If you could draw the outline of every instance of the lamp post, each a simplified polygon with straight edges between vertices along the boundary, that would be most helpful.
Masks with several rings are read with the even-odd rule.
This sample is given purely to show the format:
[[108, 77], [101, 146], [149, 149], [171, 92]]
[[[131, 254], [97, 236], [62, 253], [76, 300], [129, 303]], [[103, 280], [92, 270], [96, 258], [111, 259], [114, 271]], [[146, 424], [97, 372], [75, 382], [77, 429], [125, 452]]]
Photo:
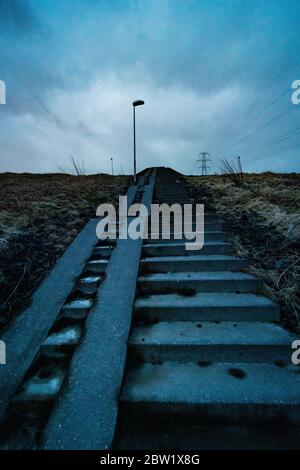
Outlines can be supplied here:
[[110, 158], [111, 162], [111, 170], [112, 176], [114, 174], [113, 163], [113, 158], [112, 157]]
[[144, 105], [144, 101], [142, 100], [137, 100], [132, 103], [133, 107], [133, 137], [134, 155], [134, 182], [135, 184], [137, 180], [136, 173], [136, 135], [135, 116], [135, 108], [138, 106]]

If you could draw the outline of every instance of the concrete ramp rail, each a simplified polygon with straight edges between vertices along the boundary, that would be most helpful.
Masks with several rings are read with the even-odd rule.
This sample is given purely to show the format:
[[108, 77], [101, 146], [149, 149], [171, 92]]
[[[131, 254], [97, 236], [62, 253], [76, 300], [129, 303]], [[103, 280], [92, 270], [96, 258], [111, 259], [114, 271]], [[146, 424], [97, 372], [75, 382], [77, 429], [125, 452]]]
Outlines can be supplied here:
[[[44, 449], [107, 449], [111, 447], [114, 438], [118, 409], [118, 402], [126, 361], [128, 336], [130, 329], [140, 259], [142, 248], [142, 239], [133, 240], [129, 239], [118, 241], [109, 262], [105, 281], [101, 287], [95, 304], [86, 322], [84, 336], [73, 357], [63, 391], [58, 400], [54, 411], [51, 416], [44, 435]], [[154, 186], [154, 175], [147, 185], [138, 184], [143, 191], [141, 202], [150, 209]]]

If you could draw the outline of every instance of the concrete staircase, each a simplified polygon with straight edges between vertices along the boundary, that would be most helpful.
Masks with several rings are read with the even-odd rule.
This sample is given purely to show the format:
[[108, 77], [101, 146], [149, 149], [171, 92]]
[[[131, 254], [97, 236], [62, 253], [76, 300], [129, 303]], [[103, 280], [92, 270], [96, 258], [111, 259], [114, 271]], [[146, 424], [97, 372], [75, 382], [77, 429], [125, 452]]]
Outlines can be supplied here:
[[[222, 231], [222, 219], [214, 214], [205, 226], [205, 244], [202, 250], [186, 253], [183, 242], [162, 240], [145, 242], [138, 281], [138, 294], [134, 310], [134, 325], [129, 342], [129, 365], [121, 397], [121, 420], [135, 422], [118, 440], [120, 448], [148, 448], [163, 445], [161, 441], [170, 442], [177, 448], [189, 448], [183, 441], [177, 426], [191, 437], [188, 444], [195, 448], [233, 448], [257, 447], [256, 430], [264, 441], [258, 448], [292, 448], [296, 445], [300, 420], [300, 369], [291, 364], [291, 344], [295, 337], [276, 323], [279, 316], [279, 308], [275, 303], [259, 294], [261, 283], [258, 279], [241, 271], [246, 265], [246, 261], [235, 257], [233, 246], [225, 241], [227, 236]], [[195, 441], [195, 435], [201, 436], [205, 445]], [[280, 429], [279, 435], [273, 436]], [[236, 436], [243, 436], [240, 441]], [[149, 433], [149, 444], [146, 438]]]

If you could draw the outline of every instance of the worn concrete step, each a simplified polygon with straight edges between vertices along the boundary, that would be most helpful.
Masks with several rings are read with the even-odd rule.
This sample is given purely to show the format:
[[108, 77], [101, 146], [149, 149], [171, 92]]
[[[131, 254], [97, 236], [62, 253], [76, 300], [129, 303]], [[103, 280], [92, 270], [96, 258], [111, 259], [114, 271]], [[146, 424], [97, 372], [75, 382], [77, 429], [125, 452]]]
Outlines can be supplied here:
[[247, 264], [247, 260], [226, 255], [191, 255], [189, 256], [172, 256], [158, 257], [142, 258], [140, 266], [142, 272], [159, 272], [206, 271], [226, 271], [224, 270], [237, 271], [243, 269]]
[[21, 388], [13, 398], [13, 403], [19, 405], [23, 403], [28, 406], [32, 406], [32, 411], [34, 402], [53, 402], [57, 397], [62, 385], [65, 375], [65, 370], [60, 367], [49, 367], [42, 367], [36, 371], [34, 375], [27, 379], [23, 384]]
[[[222, 224], [223, 222], [223, 218], [212, 218], [214, 219], [204, 217], [204, 223], [213, 225], [214, 224]], [[116, 221], [112, 221], [106, 224], [106, 228], [107, 230], [108, 226], [114, 231], [118, 231], [121, 225], [119, 221], [118, 220]], [[152, 222], [150, 218], [148, 220], [149, 227], [153, 226], [154, 227], [160, 229], [161, 229], [162, 223], [161, 225], [162, 219], [161, 217], [159, 221], [153, 220]], [[182, 217], [181, 221], [176, 222], [175, 227], [179, 227], [183, 226], [184, 222], [184, 218]], [[171, 215], [170, 219], [170, 223], [172, 229], [174, 226], [174, 219]], [[197, 219], [194, 216], [192, 219], [192, 225], [193, 229], [196, 225], [195, 224]], [[123, 220], [121, 223], [124, 224]]]
[[[215, 222], [209, 223], [211, 222], [205, 222], [204, 227], [203, 226], [199, 227], [194, 224], [193, 223], [191, 227], [189, 226], [186, 227], [185, 230], [187, 232], [203, 231], [203, 228], [205, 233], [210, 232], [222, 232], [224, 233], [223, 229], [223, 225], [224, 224]], [[165, 228], [163, 230], [162, 224], [155, 225], [151, 227], [150, 222], [148, 225], [148, 230], [154, 233], [158, 233], [159, 234], [166, 231]], [[177, 225], [170, 224], [170, 232], [172, 233], [177, 232], [175, 233], [180, 233], [184, 230], [184, 226], [180, 224], [175, 224]]]
[[[201, 426], [200, 422], [198, 426], [180, 425], [172, 424], [159, 421], [155, 423], [144, 422], [132, 423], [128, 419], [118, 431], [115, 441], [115, 450], [148, 450], [157, 451], [157, 449], [171, 451], [169, 449], [198, 451], [205, 450], [247, 450], [299, 450], [300, 434], [300, 429], [263, 426], [246, 427], [244, 423], [239, 426]], [[193, 459], [197, 464], [197, 456]]]
[[263, 423], [283, 426], [299, 426], [300, 420], [300, 381], [299, 366], [289, 366], [283, 367], [272, 364], [257, 363], [217, 363], [207, 364], [166, 362], [160, 365], [144, 364], [129, 371], [122, 394], [122, 401], [133, 420], [135, 416], [140, 421], [145, 418], [152, 419], [163, 416], [165, 420], [169, 419], [177, 424], [186, 422], [204, 425], [209, 424], [238, 425], [242, 423], [246, 426]]
[[41, 352], [46, 356], [52, 358], [62, 358], [66, 356], [70, 355], [75, 348], [79, 343], [82, 333], [82, 328], [79, 324], [75, 324], [63, 328], [58, 331], [52, 333], [48, 336], [44, 342], [41, 347]]
[[256, 292], [261, 283], [260, 280], [246, 273], [226, 271], [204, 271], [202, 272], [158, 273], [140, 275], [138, 279], [138, 288], [142, 294], [182, 293], [188, 297], [193, 295], [197, 292], [207, 293], [216, 292], [224, 292], [247, 293]]
[[104, 257], [109, 258], [112, 252], [114, 247], [109, 245], [107, 246], [103, 246], [95, 247], [95, 249], [93, 251], [93, 255], [99, 256], [100, 255]]
[[143, 257], [160, 256], [178, 256], [199, 254], [206, 255], [211, 255], [224, 254], [229, 255], [234, 253], [234, 248], [232, 244], [224, 242], [206, 242], [201, 249], [191, 250], [187, 250], [185, 244], [180, 241], [173, 242], [175, 241], [169, 240], [171, 241], [166, 242], [146, 244], [143, 245]]
[[129, 341], [130, 350], [139, 361], [155, 363], [168, 361], [173, 362], [195, 362], [199, 361], [210, 362], [268, 362], [281, 361], [290, 362], [291, 354], [291, 343], [297, 337], [274, 323], [254, 322], [222, 322], [217, 324], [213, 322], [180, 322], [161, 322], [157, 324], [142, 326], [134, 328]]
[[[168, 242], [175, 243], [180, 242], [186, 238], [182, 235], [178, 229], [174, 230], [180, 235], [178, 235], [179, 239], [174, 238], [173, 232], [174, 233], [173, 229], [170, 230], [170, 236], [166, 239], [162, 239], [161, 230], [154, 229], [153, 234], [148, 226], [148, 233], [145, 233], [144, 240], [145, 245], [153, 243], [156, 244]], [[204, 234], [204, 238], [205, 242], [225, 242], [228, 238], [228, 234], [222, 231], [222, 225], [214, 225], [206, 227], [205, 225]], [[112, 242], [116, 243], [119, 238], [119, 230], [107, 233], [107, 242]], [[102, 255], [108, 258], [111, 253], [105, 252], [105, 247], [97, 247], [94, 251], [93, 255]], [[194, 241], [194, 233], [192, 240], [185, 240], [188, 241]]]
[[[204, 230], [207, 231], [215, 231], [222, 230], [223, 224], [223, 223], [222, 219], [216, 220], [217, 221], [212, 221], [204, 219]], [[151, 227], [153, 231], [161, 232], [163, 226], [161, 222], [152, 222], [152, 225], [150, 221], [149, 221], [148, 225], [150, 230]], [[175, 223], [171, 219], [170, 226], [170, 230], [175, 231], [181, 231], [184, 226], [183, 221], [182, 222]], [[196, 225], [195, 221], [192, 221], [191, 227], [190, 225], [186, 226], [186, 232], [190, 229], [194, 230], [197, 228], [201, 228], [198, 221], [198, 225]]]
[[100, 276], [87, 276], [80, 278], [77, 282], [76, 287], [81, 293], [90, 295], [95, 293], [97, 290], [102, 279]]
[[181, 294], [151, 295], [137, 298], [134, 308], [134, 315], [136, 319], [148, 322], [165, 321], [232, 321], [236, 322], [243, 321], [276, 321], [279, 316], [279, 306], [270, 299], [266, 297], [250, 294], [218, 293], [197, 294], [189, 297]]
[[[223, 221], [224, 217], [224, 215], [220, 213], [221, 214], [209, 213], [205, 213], [204, 211], [204, 220], [208, 222], [218, 222]], [[193, 208], [192, 220], [195, 220], [196, 218], [195, 209]], [[173, 218], [173, 214], [171, 212], [171, 219]], [[156, 223], [156, 221], [153, 217], [152, 221], [153, 219]]]
[[[156, 236], [162, 236], [162, 233], [169, 233], [174, 237], [174, 233], [180, 234], [181, 238], [183, 232], [195, 234], [196, 228], [199, 233], [199, 226], [197, 226], [193, 223], [191, 227], [187, 227], [184, 231], [184, 224], [175, 224], [175, 225], [171, 223], [169, 228], [163, 228], [161, 223], [152, 225], [149, 222], [148, 226], [148, 230], [152, 238]], [[222, 231], [222, 223], [209, 223], [204, 223], [204, 227], [200, 227], [201, 231], [205, 233], [205, 238], [208, 240], [223, 240], [227, 238], [227, 234]], [[93, 254], [98, 255], [106, 256], [110, 256], [110, 255], [114, 247], [108, 246], [99, 246], [94, 249]], [[106, 231], [107, 239], [113, 238], [117, 238], [120, 232], [120, 228], [119, 225], [113, 225], [109, 231]], [[151, 239], [149, 234], [150, 241]]]
[[93, 273], [101, 273], [105, 272], [106, 268], [107, 268], [108, 262], [106, 259], [101, 259], [99, 260], [94, 260], [88, 261], [87, 266], [86, 265], [87, 270]]
[[[148, 238], [144, 243], [162, 243], [167, 242], [169, 238], [173, 241], [179, 240], [188, 241], [192, 239], [190, 238], [195, 236], [195, 232], [174, 232], [174, 230], [171, 230], [170, 233], [164, 232], [166, 233], [158, 232], [152, 232], [151, 235], [152, 238]], [[211, 241], [226, 241], [228, 237], [227, 233], [222, 231], [212, 231], [214, 232], [204, 231], [204, 239], [206, 242]], [[168, 237], [168, 238], [163, 238], [163, 236]]]
[[61, 316], [65, 318], [77, 319], [81, 319], [85, 318], [88, 314], [90, 310], [93, 305], [93, 299], [76, 299], [74, 300], [69, 302], [64, 305], [61, 311]]

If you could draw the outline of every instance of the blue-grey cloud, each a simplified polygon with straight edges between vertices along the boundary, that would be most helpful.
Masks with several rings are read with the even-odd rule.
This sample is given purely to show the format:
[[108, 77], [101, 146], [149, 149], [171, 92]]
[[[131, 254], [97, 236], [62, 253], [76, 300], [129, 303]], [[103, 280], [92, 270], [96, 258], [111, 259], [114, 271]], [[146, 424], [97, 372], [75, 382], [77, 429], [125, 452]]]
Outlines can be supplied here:
[[26, 33], [33, 30], [38, 26], [36, 20], [34, 12], [30, 4], [27, 0], [1, 0], [0, 7], [0, 23], [2, 31], [12, 31], [18, 34]]
[[[287, 89], [293, 80], [299, 79], [299, 56], [300, 44], [298, 26], [300, 7], [298, 0], [246, 0], [242, 2], [238, 0], [110, 0], [1, 0], [1, 41], [0, 45], [1, 77], [7, 83], [8, 103], [0, 109], [1, 170], [55, 171], [58, 166], [68, 166], [70, 152], [84, 161], [91, 172], [109, 169], [108, 156], [114, 155], [119, 169], [131, 171], [131, 99], [143, 97], [147, 105], [139, 110], [139, 163], [141, 167], [157, 164], [170, 164], [185, 172], [194, 172], [197, 151], [207, 150], [212, 152], [214, 172], [219, 169], [219, 156], [228, 157], [240, 152], [249, 170], [299, 170], [299, 149], [295, 147], [280, 155], [279, 151], [300, 144], [299, 134], [256, 154], [250, 153], [296, 127], [300, 106], [285, 116], [259, 131], [263, 125], [291, 104], [289, 92], [264, 113], [239, 131], [243, 123]], [[227, 145], [252, 132], [252, 136], [226, 151]]]

